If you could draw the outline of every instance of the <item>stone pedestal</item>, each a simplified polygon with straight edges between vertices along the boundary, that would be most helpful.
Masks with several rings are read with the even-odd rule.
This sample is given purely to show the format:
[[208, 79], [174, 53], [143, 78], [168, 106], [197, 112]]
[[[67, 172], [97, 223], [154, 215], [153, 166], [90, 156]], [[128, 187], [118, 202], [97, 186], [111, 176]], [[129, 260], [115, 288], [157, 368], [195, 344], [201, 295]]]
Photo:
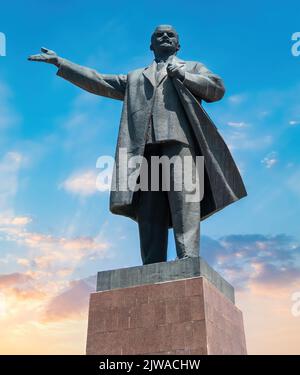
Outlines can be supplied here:
[[87, 344], [87, 354], [109, 355], [115, 354], [246, 354], [246, 347], [243, 323], [242, 313], [234, 304], [234, 288], [229, 284], [204, 261], [200, 258], [193, 258], [176, 261], [102, 272], [98, 272], [97, 292], [92, 294], [90, 298]]

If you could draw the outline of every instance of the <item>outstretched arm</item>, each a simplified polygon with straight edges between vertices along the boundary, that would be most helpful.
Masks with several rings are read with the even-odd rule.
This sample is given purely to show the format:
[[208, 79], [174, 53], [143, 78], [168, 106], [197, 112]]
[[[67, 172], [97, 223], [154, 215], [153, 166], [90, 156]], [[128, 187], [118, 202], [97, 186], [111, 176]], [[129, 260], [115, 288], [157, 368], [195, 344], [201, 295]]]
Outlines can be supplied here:
[[58, 67], [57, 75], [62, 77], [81, 88], [94, 94], [120, 100], [124, 99], [127, 80], [127, 75], [105, 75], [97, 73], [95, 70], [78, 65], [60, 57], [53, 51], [43, 48], [41, 48], [42, 53], [37, 55], [33, 55], [28, 58], [28, 60], [50, 63]]

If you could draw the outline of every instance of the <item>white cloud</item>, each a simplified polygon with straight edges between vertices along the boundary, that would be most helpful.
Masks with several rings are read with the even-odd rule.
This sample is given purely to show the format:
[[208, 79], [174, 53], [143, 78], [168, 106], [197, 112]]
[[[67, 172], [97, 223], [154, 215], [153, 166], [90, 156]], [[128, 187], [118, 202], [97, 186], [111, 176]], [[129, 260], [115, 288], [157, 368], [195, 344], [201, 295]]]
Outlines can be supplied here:
[[73, 194], [86, 197], [95, 194], [97, 191], [96, 183], [97, 175], [96, 171], [90, 170], [86, 170], [88, 171], [83, 171], [75, 173], [69, 177], [60, 185], [64, 190]]
[[240, 131], [240, 129], [234, 129], [227, 133], [224, 138], [225, 138], [226, 142], [231, 150], [253, 150], [262, 149], [271, 144], [274, 138], [270, 135], [261, 136], [256, 138], [255, 136], [251, 135], [245, 133]]
[[18, 217], [14, 217], [11, 222], [13, 224], [11, 225], [24, 226], [31, 222], [32, 219], [30, 217], [24, 216], [16, 216]]
[[289, 125], [294, 126], [300, 125], [300, 121], [294, 120], [290, 120], [289, 123]]
[[234, 122], [231, 121], [227, 122], [227, 125], [234, 128], [243, 128], [249, 126], [244, 122]]
[[269, 169], [271, 168], [278, 163], [278, 157], [276, 152], [270, 152], [265, 158], [261, 160], [261, 162], [265, 167]]
[[237, 95], [233, 95], [228, 98], [228, 101], [232, 104], [239, 104], [245, 101], [246, 99], [246, 94], [235, 94]]
[[29, 217], [25, 216], [8, 216], [0, 215], [0, 226], [25, 226], [33, 220]]

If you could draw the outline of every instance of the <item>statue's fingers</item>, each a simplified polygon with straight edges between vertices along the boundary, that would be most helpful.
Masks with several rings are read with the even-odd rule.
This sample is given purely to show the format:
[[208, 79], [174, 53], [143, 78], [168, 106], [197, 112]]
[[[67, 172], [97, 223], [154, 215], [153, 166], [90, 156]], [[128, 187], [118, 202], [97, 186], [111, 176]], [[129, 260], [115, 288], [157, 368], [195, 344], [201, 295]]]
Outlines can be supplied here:
[[32, 55], [28, 57], [28, 60], [33, 61], [43, 61], [46, 59], [42, 56], [44, 55], [38, 54], [36, 55]]
[[169, 71], [173, 73], [177, 71], [179, 68], [176, 66], [172, 66]]
[[41, 50], [42, 52], [47, 54], [50, 55], [55, 55], [56, 54], [55, 51], [49, 49], [44, 47], [42, 47]]
[[28, 58], [28, 60], [33, 61], [38, 61], [40, 57], [40, 55], [30, 55]]
[[48, 53], [50, 50], [48, 48], [42, 47], [41, 48], [41, 52], [46, 53]]

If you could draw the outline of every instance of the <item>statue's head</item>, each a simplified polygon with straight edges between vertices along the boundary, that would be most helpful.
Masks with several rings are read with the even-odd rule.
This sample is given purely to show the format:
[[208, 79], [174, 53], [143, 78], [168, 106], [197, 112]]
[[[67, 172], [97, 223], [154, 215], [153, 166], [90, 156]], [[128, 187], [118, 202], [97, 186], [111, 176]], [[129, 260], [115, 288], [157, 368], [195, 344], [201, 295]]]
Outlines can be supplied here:
[[170, 25], [158, 25], [155, 29], [151, 37], [151, 43], [150, 48], [156, 55], [167, 54], [165, 53], [171, 54], [175, 54], [180, 48], [179, 41], [179, 37], [174, 27]]

